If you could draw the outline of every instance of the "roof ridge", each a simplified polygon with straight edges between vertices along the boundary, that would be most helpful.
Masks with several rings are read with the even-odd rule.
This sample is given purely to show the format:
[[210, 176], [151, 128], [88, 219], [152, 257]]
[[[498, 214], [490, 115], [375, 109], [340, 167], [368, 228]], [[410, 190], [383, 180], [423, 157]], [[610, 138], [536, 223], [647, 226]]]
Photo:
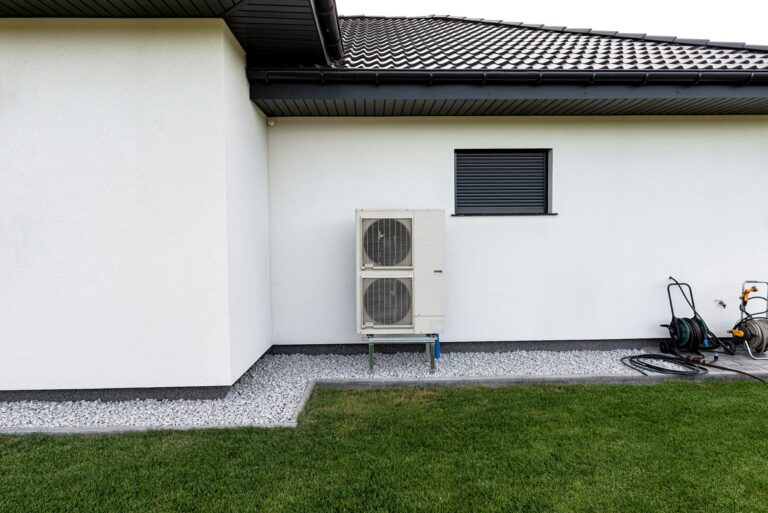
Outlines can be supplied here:
[[339, 18], [344, 19], [354, 18], [359, 19], [436, 19], [505, 26], [511, 26], [543, 31], [580, 34], [588, 34], [598, 36], [661, 43], [670, 43], [697, 46], [764, 52], [768, 53], [768, 45], [757, 45], [738, 42], [713, 41], [706, 39], [682, 38], [674, 36], [650, 35], [643, 33], [626, 33], [615, 31], [596, 30], [588, 28], [574, 28], [563, 26], [549, 26], [541, 24], [530, 24], [497, 19], [493, 20], [482, 18], [473, 18], [460, 16], [431, 14], [431, 15], [408, 16], [404, 15], [391, 16], [379, 15], [340, 15]]

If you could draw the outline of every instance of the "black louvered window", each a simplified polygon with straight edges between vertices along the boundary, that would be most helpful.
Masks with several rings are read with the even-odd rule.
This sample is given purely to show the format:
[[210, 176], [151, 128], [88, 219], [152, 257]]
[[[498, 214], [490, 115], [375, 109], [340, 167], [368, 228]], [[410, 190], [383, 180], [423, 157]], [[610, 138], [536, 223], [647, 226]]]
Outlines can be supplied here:
[[549, 212], [549, 188], [550, 175], [549, 170], [550, 150], [455, 150], [455, 214], [462, 215], [545, 214]]

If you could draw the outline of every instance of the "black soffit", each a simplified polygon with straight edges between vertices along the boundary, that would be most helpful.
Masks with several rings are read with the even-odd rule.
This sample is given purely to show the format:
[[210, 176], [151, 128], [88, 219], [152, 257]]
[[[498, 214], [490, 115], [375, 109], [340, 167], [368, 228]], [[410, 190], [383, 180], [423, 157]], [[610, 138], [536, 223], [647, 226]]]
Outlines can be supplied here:
[[397, 117], [464, 116], [617, 116], [678, 115], [768, 115], [768, 98], [681, 98], [659, 99], [626, 98], [582, 99], [473, 99], [384, 99], [272, 99], [260, 97], [252, 100], [269, 117]]
[[366, 74], [337, 72], [297, 76], [293, 74], [249, 70], [252, 100], [268, 116], [480, 116], [569, 115], [768, 115], [768, 72], [734, 72], [574, 73], [536, 73], [464, 74], [418, 73], [389, 76], [385, 73]]
[[328, 65], [342, 56], [338, 21], [334, 0], [0, 0], [0, 17], [67, 17], [90, 18], [223, 18], [248, 55], [250, 62], [260, 66], [299, 66]]

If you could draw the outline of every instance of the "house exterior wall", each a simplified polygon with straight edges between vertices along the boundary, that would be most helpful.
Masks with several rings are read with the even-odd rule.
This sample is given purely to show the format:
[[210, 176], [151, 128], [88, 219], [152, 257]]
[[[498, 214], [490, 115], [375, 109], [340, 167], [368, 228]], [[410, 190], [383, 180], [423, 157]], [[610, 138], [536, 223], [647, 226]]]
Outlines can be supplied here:
[[[449, 118], [331, 119], [281, 118], [269, 129], [272, 254], [273, 344], [355, 343], [354, 208], [446, 208], [446, 341], [486, 341], [653, 338], [667, 335], [659, 325], [670, 318], [665, 289], [668, 275], [691, 282], [701, 314], [721, 336], [738, 318], [737, 297], [743, 279], [768, 279], [768, 205], [762, 195], [768, 188], [768, 117], [505, 118]], [[553, 216], [454, 217], [454, 148], [552, 148]], [[716, 305], [717, 298], [726, 301], [726, 310]]]
[[244, 70], [245, 55], [234, 38], [226, 29], [225, 76], [226, 148], [228, 230], [228, 243], [231, 382], [236, 381], [271, 345], [271, 320], [269, 222], [268, 156], [266, 117], [250, 102], [249, 85]]
[[[245, 302], [261, 310], [269, 308], [268, 291], [262, 285], [269, 268], [266, 252], [266, 142], [261, 120], [248, 100], [242, 52], [234, 46], [222, 20], [33, 20], [7, 19], [0, 21], [0, 172], [0, 390], [228, 385], [268, 347], [269, 315], [244, 322], [242, 307], [231, 308], [231, 303]], [[254, 270], [244, 270], [243, 259], [253, 257]], [[258, 224], [244, 219], [254, 214], [262, 216]], [[253, 205], [243, 206], [249, 194], [255, 195]]]

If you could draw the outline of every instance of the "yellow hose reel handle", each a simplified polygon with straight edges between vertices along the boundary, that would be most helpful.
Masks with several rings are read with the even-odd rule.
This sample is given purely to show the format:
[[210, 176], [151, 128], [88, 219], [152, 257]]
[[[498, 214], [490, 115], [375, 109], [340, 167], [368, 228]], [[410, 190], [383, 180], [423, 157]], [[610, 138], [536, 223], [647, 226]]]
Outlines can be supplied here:
[[732, 329], [734, 330], [728, 330], [728, 334], [729, 333], [737, 337], [743, 337], [745, 336], [745, 332], [742, 330], [736, 329]]

